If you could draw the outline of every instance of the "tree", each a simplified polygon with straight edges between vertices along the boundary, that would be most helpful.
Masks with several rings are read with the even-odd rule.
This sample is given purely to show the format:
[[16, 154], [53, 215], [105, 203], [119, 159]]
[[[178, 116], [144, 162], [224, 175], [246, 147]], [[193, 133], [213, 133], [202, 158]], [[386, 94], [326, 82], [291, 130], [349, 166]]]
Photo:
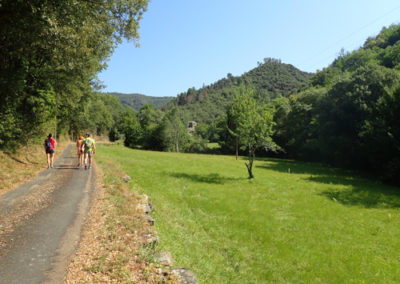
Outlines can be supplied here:
[[119, 124], [120, 128], [120, 131], [124, 134], [125, 138], [124, 141], [124, 145], [132, 148], [138, 145], [141, 139], [141, 128], [135, 111], [131, 108], [127, 108], [125, 113], [123, 115]]
[[[317, 118], [317, 110], [321, 97], [325, 97], [326, 91], [324, 88], [309, 88], [295, 96], [291, 96], [289, 99], [289, 111], [287, 114], [285, 110], [282, 111], [281, 106], [276, 106], [277, 112], [275, 119], [277, 126], [275, 136], [276, 141], [290, 157], [309, 160], [316, 160], [320, 159], [320, 149], [318, 142], [320, 128]], [[278, 121], [281, 116], [282, 121]]]
[[[368, 64], [359, 68], [352, 74], [336, 82], [321, 101], [318, 111], [318, 120], [320, 137], [319, 141], [322, 157], [325, 161], [336, 166], [356, 168], [375, 172], [387, 179], [394, 166], [387, 167], [394, 159], [398, 159], [398, 120], [393, 115], [398, 108], [398, 91], [400, 79], [398, 72], [375, 64]], [[391, 178], [396, 177], [391, 173]]]
[[242, 89], [240, 94], [235, 98], [232, 105], [228, 111], [228, 115], [234, 120], [235, 126], [229, 129], [233, 136], [238, 137], [241, 144], [248, 149], [248, 163], [245, 163], [250, 178], [254, 178], [252, 169], [255, 156], [256, 148], [263, 147], [267, 150], [274, 150], [278, 148], [272, 139], [274, 122], [273, 119], [273, 109], [268, 108], [264, 105], [260, 105], [253, 97], [254, 90]]
[[171, 151], [179, 152], [184, 149], [184, 147], [188, 139], [188, 134], [185, 125], [179, 115], [180, 115], [177, 107], [173, 107], [164, 117], [163, 122], [163, 141], [165, 149]]
[[141, 108], [138, 114], [138, 118], [141, 126], [142, 131], [142, 135], [141, 144], [145, 149], [158, 150], [163, 150], [162, 141], [162, 120], [163, 114], [159, 109], [154, 109], [153, 105], [147, 104]]

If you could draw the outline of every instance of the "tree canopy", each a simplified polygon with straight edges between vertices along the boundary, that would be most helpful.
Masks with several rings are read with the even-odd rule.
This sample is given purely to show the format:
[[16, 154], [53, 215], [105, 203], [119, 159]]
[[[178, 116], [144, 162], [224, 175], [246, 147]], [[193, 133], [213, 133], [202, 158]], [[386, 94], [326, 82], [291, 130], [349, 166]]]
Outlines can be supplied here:
[[97, 74], [105, 65], [115, 46], [124, 38], [135, 41], [139, 38], [138, 31], [138, 23], [147, 7], [147, 0], [121, 0], [61, 1], [51, 0], [43, 1], [39, 0], [27, 1], [3, 0], [0, 6], [0, 62], [0, 147], [15, 147], [39, 136], [49, 129], [67, 133], [73, 131], [71, 127], [82, 110], [82, 105], [88, 104], [90, 94], [95, 90], [97, 82]]

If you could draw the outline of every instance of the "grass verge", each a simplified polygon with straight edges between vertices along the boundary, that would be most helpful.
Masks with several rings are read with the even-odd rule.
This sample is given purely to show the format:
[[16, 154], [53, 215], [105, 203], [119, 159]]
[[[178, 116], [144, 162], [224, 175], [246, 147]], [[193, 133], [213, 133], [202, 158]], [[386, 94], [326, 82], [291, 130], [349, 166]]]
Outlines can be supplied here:
[[255, 180], [248, 180], [243, 160], [236, 161], [234, 156], [220, 156], [154, 152], [128, 149], [120, 146], [98, 145], [97, 159], [101, 162], [112, 160], [125, 172], [133, 178], [132, 186], [138, 186], [150, 197], [155, 208], [156, 229], [161, 239], [161, 248], [172, 252], [177, 266], [189, 267], [194, 271], [200, 283], [266, 283], [270, 282], [289, 283], [396, 283], [400, 277], [400, 259], [398, 255], [400, 248], [400, 201], [399, 188], [387, 186], [375, 181], [362, 178], [353, 173], [320, 165], [285, 160], [261, 159], [255, 162]]

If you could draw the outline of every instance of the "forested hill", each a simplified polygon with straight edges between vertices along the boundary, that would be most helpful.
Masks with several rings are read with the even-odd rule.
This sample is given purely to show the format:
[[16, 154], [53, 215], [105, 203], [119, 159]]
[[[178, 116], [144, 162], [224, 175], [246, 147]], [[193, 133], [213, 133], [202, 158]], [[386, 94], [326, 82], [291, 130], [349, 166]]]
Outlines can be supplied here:
[[122, 104], [129, 106], [133, 108], [137, 111], [138, 111], [145, 105], [150, 104], [154, 106], [154, 108], [158, 108], [166, 104], [171, 101], [174, 97], [166, 97], [168, 96], [163, 97], [145, 96], [147, 95], [132, 93], [134, 94], [128, 94], [113, 92], [111, 92], [106, 94], [118, 97]]
[[187, 119], [205, 123], [210, 123], [225, 112], [226, 105], [231, 101], [239, 87], [244, 85], [254, 88], [258, 99], [264, 102], [268, 102], [277, 97], [281, 96], [286, 97], [294, 90], [307, 83], [312, 74], [303, 72], [293, 66], [293, 65], [281, 63], [281, 61], [276, 59], [266, 58], [263, 63], [259, 62], [257, 67], [247, 72], [240, 76], [234, 76], [228, 72], [227, 77], [214, 83], [199, 89], [191, 88], [185, 92], [180, 94], [163, 108], [168, 110], [174, 106], [179, 106]]
[[360, 49], [349, 52], [343, 52], [333, 61], [331, 65], [318, 72], [311, 78], [309, 87], [303, 89], [296, 95], [274, 101], [276, 112], [275, 116], [276, 128], [274, 141], [284, 149], [287, 154], [294, 158], [326, 162], [341, 167], [361, 169], [374, 173], [383, 179], [400, 185], [400, 122], [399, 118], [400, 104], [400, 25], [393, 25], [385, 28], [375, 37], [370, 37]]
[[292, 65], [290, 64], [285, 64], [278, 60], [270, 58], [265, 58], [263, 64], [259, 62], [257, 67], [244, 74], [238, 78], [239, 82], [242, 80], [247, 83], [249, 83], [257, 89], [267, 91], [271, 94], [278, 95], [287, 96], [292, 90], [297, 88], [306, 83], [312, 74], [301, 71]]

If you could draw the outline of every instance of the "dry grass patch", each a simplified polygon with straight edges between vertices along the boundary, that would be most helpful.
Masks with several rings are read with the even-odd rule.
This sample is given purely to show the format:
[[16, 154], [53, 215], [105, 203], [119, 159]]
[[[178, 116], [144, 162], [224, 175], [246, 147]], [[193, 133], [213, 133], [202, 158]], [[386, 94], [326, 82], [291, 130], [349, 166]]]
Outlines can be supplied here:
[[[39, 171], [45, 169], [47, 166], [46, 157], [42, 145], [29, 145], [19, 149], [16, 153], [5, 151], [0, 151], [0, 196], [12, 190], [36, 176]], [[61, 155], [70, 142], [68, 141], [61, 141], [57, 146], [55, 161]]]

